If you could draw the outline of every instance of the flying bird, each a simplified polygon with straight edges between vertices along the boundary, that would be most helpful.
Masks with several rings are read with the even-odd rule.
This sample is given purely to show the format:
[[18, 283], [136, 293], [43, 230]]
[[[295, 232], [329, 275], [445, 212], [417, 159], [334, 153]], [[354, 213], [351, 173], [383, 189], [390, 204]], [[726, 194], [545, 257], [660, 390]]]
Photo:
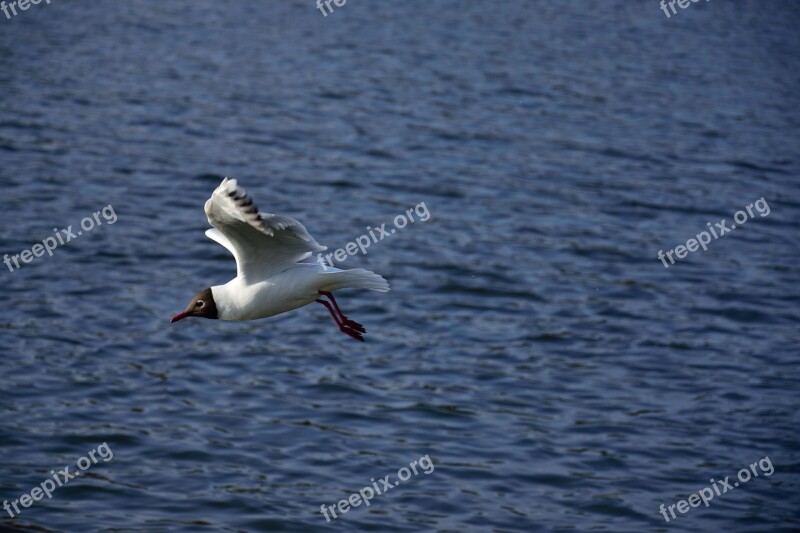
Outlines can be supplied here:
[[289, 216], [261, 213], [243, 188], [238, 185], [237, 180], [225, 178], [206, 202], [204, 209], [212, 229], [204, 233], [232, 253], [237, 263], [237, 276], [225, 284], [206, 288], [194, 296], [184, 311], [173, 316], [171, 323], [190, 317], [239, 321], [265, 318], [299, 308], [314, 302], [324, 305], [329, 311], [340, 331], [360, 341], [364, 341], [365, 327], [343, 315], [332, 292], [344, 288], [359, 288], [382, 292], [390, 291], [388, 283], [382, 276], [363, 269], [343, 270], [314, 263], [302, 262], [316, 252], [325, 251], [326, 247], [319, 244], [299, 221]]

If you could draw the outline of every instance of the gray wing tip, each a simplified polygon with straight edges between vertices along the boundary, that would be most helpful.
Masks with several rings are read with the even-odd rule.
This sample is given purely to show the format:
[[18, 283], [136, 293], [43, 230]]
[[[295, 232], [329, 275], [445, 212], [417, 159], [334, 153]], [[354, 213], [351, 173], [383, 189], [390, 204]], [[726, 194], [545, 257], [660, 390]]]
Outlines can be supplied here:
[[261, 213], [244, 187], [240, 187], [237, 180], [225, 177], [215, 192], [221, 194], [232, 201], [247, 223], [268, 236], [274, 237], [276, 231], [282, 231], [292, 228], [296, 229], [292, 236], [305, 242], [312, 250], [317, 252], [326, 250], [327, 247], [320, 245], [308, 232], [302, 223], [292, 217], [268, 213]]

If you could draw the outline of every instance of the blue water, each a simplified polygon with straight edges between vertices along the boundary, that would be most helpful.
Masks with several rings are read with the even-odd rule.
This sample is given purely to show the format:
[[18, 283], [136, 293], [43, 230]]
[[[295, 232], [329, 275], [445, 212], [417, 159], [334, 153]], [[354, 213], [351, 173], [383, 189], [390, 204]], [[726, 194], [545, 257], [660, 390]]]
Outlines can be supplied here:
[[[13, 517], [0, 509], [0, 531], [77, 532], [306, 532], [753, 531], [800, 530], [799, 222], [800, 218], [800, 8], [791, 0], [692, 3], [667, 20], [656, 1], [553, 2], [349, 1], [324, 18], [312, 0], [277, 2], [189, 0], [85, 3], [51, 0], [0, 20], [0, 253], [13, 256], [110, 205], [117, 219], [96, 218], [91, 230], [11, 271], [1, 263], [0, 501], [13, 501], [105, 443], [114, 454]], [[331, 251], [424, 201], [432, 218], [415, 222], [342, 264], [378, 271], [392, 283], [392, 292], [341, 291], [338, 302], [369, 331], [363, 345], [338, 332], [324, 308], [316, 305], [266, 320], [237, 323], [194, 319], [168, 324], [199, 289], [231, 279], [235, 266], [226, 251], [205, 237], [204, 202], [224, 175], [239, 179], [263, 210], [295, 216]], [[775, 469], [667, 522], [658, 511], [767, 456]], [[427, 455], [435, 467], [327, 523], [320, 510]], [[761, 199], [770, 209], [666, 268], [657, 257]]]

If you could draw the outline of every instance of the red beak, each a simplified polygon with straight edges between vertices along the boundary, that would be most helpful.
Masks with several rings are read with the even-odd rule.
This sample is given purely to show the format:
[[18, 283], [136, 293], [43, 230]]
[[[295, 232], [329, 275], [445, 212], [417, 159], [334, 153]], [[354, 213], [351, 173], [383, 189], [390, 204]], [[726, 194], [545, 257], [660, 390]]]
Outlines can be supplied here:
[[181, 312], [173, 317], [170, 321], [170, 323], [174, 323], [175, 322], [184, 319], [182, 318], [186, 318], [187, 314], [185, 312]]

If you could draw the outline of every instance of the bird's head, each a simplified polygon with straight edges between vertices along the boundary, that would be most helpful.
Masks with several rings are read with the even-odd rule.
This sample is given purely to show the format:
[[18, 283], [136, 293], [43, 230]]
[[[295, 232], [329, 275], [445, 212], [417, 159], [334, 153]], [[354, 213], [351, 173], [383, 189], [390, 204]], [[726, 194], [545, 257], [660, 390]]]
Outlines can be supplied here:
[[174, 316], [169, 322], [172, 323], [187, 317], [199, 317], [211, 319], [218, 319], [218, 313], [211, 288], [206, 288], [193, 297], [189, 304], [184, 311]]

